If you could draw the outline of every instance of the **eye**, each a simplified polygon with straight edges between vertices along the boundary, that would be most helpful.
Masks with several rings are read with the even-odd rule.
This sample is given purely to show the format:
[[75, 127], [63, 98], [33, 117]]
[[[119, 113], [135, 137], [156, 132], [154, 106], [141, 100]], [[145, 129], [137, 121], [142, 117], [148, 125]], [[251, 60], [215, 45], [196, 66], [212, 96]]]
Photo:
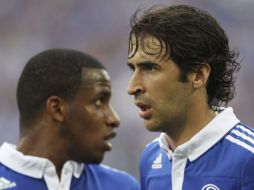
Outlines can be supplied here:
[[156, 68], [155, 69], [154, 65], [150, 64], [144, 64], [143, 67], [144, 70], [147, 71], [154, 71]]
[[95, 104], [98, 108], [99, 107], [105, 102], [105, 98], [104, 97], [100, 97], [96, 100]]
[[159, 69], [160, 66], [156, 63], [149, 61], [145, 61], [147, 62], [143, 62], [139, 64], [139, 66], [143, 71], [148, 72], [153, 72]]
[[95, 104], [98, 108], [99, 107], [105, 104], [109, 101], [110, 97], [110, 94], [108, 93], [102, 93], [102, 94], [98, 96], [99, 97], [95, 100]]

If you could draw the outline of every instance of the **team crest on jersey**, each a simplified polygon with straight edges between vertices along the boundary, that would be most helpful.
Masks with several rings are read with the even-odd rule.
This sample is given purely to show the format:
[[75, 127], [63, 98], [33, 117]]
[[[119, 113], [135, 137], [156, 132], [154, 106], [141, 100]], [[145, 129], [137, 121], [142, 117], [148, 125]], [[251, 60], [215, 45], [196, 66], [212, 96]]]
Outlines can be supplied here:
[[14, 182], [12, 182], [5, 178], [4, 177], [0, 177], [0, 190], [3, 190], [11, 188], [16, 186], [16, 183]]
[[220, 190], [216, 185], [212, 184], [208, 184], [206, 185], [201, 189], [204, 190]]

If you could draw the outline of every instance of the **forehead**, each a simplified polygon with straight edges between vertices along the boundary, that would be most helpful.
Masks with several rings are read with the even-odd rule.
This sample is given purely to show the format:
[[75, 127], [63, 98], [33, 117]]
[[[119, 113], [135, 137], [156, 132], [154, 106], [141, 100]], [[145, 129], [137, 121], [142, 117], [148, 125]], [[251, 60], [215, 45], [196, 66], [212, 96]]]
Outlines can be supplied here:
[[89, 86], [98, 84], [102, 83], [106, 83], [110, 84], [111, 80], [109, 75], [107, 71], [105, 69], [95, 68], [88, 68], [86, 67], [82, 69], [82, 80], [84, 85]]

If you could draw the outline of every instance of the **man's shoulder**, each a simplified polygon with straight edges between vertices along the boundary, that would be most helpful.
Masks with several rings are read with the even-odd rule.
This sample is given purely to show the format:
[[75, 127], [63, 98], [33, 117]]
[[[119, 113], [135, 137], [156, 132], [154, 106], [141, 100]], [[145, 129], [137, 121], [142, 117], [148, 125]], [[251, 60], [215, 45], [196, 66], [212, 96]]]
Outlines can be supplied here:
[[88, 167], [95, 172], [99, 174], [107, 175], [107, 174], [111, 176], [117, 176], [125, 178], [132, 178], [132, 176], [128, 173], [122, 170], [117, 169], [104, 164], [88, 164], [84, 167]]
[[1, 162], [0, 160], [0, 177], [4, 175], [12, 176], [13, 174], [13, 176], [18, 174], [13, 170], [8, 167], [2, 163]]
[[44, 180], [40, 180], [33, 178], [27, 176], [19, 173], [11, 169], [0, 162], [0, 189], [21, 189], [21, 187], [26, 189], [28, 190], [32, 189], [36, 186], [37, 189], [45, 189], [45, 185], [43, 181]]
[[159, 139], [160, 138], [157, 138], [147, 144], [143, 151], [140, 161], [140, 166], [142, 171], [146, 171], [156, 169], [162, 168], [162, 162], [163, 160], [167, 160], [167, 155], [160, 146]]
[[0, 173], [0, 189], [6, 189], [13, 188], [17, 186], [16, 181], [17, 180], [13, 179], [13, 176], [11, 176], [5, 173], [1, 174], [3, 173]]
[[159, 137], [155, 139], [146, 145], [143, 151], [142, 156], [143, 157], [145, 157], [149, 155], [149, 157], [152, 155], [156, 155], [160, 152], [162, 151], [160, 147], [159, 141]]
[[87, 172], [91, 173], [103, 183], [101, 184], [105, 184], [107, 187], [107, 184], [112, 185], [115, 187], [118, 187], [119, 189], [128, 190], [138, 190], [139, 188], [139, 184], [135, 177], [128, 173], [122, 170], [117, 169], [103, 164], [86, 164], [85, 167]]
[[0, 175], [0, 189], [19, 189], [22, 185], [22, 187], [26, 187], [27, 190], [33, 186], [33, 187], [36, 186], [36, 187], [38, 186], [38, 182], [36, 182], [36, 183], [30, 180], [29, 179], [28, 181], [26, 177], [19, 174], [17, 175], [11, 172], [2, 172], [1, 170]]
[[238, 158], [242, 152], [242, 156], [246, 157], [247, 156], [254, 157], [254, 129], [248, 126], [241, 123], [239, 123], [225, 136], [225, 140], [229, 143], [231, 148], [230, 151], [231, 149], [234, 155], [237, 150], [238, 153]]
[[[202, 162], [207, 163], [211, 163], [206, 165], [206, 168], [211, 174], [213, 170], [216, 173], [220, 173], [222, 176], [239, 177], [250, 170], [253, 174], [254, 166], [254, 132], [253, 128], [247, 126], [241, 123], [238, 123], [217, 143], [198, 159], [195, 163], [197, 164]], [[216, 167], [216, 164], [220, 165]]]

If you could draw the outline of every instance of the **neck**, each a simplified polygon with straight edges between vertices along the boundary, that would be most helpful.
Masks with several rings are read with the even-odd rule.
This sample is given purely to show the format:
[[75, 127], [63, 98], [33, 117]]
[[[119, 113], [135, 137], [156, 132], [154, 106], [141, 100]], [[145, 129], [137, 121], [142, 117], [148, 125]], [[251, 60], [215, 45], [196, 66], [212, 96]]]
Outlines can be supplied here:
[[189, 140], [202, 129], [216, 116], [215, 112], [211, 109], [210, 108], [206, 108], [206, 109], [197, 110], [193, 109], [195, 110], [192, 109], [190, 113], [187, 114], [185, 122], [180, 126], [179, 126], [174, 127], [178, 129], [175, 130], [170, 132], [166, 132], [169, 137], [169, 144], [172, 150], [174, 150], [179, 146], [183, 144]]
[[57, 175], [60, 177], [62, 168], [64, 164], [68, 159], [68, 156], [64, 154], [64, 142], [59, 142], [60, 137], [59, 139], [57, 136], [58, 132], [57, 131], [57, 126], [55, 130], [53, 128], [55, 127], [45, 126], [41, 126], [39, 127], [35, 127], [27, 134], [22, 136], [17, 147], [17, 149], [25, 155], [29, 155], [38, 157], [45, 158], [51, 161], [54, 165], [55, 166]]

